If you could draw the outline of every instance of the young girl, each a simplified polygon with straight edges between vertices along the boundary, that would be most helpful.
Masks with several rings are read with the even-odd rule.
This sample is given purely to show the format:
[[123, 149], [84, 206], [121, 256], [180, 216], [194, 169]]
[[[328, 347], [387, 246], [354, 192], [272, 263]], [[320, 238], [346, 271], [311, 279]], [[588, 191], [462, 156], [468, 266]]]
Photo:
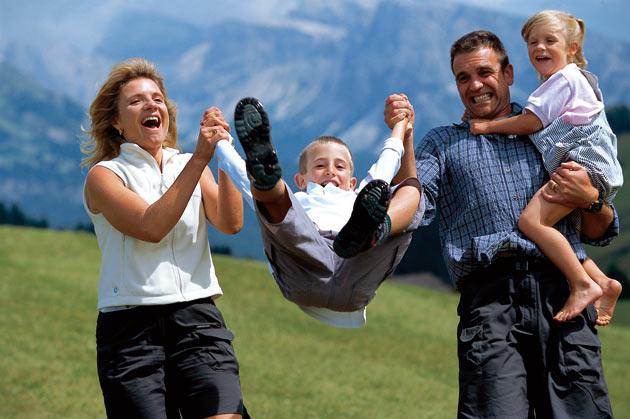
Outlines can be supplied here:
[[[587, 168], [594, 186], [599, 190], [599, 198], [588, 210], [599, 211], [603, 202], [610, 204], [623, 181], [620, 164], [617, 159], [616, 139], [606, 120], [602, 98], [595, 76], [585, 71], [586, 63], [582, 49], [585, 31], [584, 21], [564, 12], [547, 10], [537, 13], [524, 24], [521, 33], [528, 46], [528, 54], [531, 62], [543, 82], [539, 88], [530, 95], [527, 105], [521, 115], [497, 121], [470, 120], [470, 130], [475, 134], [499, 133], [528, 135], [541, 153], [545, 167], [552, 174], [562, 162], [572, 160]], [[563, 273], [569, 282], [571, 290], [568, 300], [554, 318], [558, 321], [567, 321], [578, 315], [589, 304], [594, 302], [598, 312], [597, 325], [607, 325], [611, 320], [616, 302], [621, 292], [621, 284], [605, 275], [590, 258], [580, 263], [565, 237], [552, 226], [576, 209], [545, 201], [539, 189], [524, 210], [519, 220], [519, 229], [539, 246], [542, 251]], [[551, 180], [548, 186], [555, 191], [559, 186]]]

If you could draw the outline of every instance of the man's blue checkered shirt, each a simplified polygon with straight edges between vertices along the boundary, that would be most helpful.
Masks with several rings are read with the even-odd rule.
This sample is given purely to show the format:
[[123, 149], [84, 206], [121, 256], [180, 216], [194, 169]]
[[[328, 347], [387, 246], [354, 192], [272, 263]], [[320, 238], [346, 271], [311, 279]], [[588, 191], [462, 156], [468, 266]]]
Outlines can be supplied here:
[[[548, 179], [539, 153], [527, 136], [485, 135], [478, 136], [471, 134], [467, 122], [433, 129], [423, 139], [415, 150], [418, 177], [423, 186], [425, 211], [421, 225], [428, 225], [433, 221], [439, 208], [440, 237], [443, 254], [451, 279], [456, 282], [477, 269], [487, 266], [492, 262], [498, 251], [513, 251], [524, 256], [543, 257], [536, 245], [521, 234], [517, 227], [519, 216], [533, 195]], [[567, 217], [556, 226], [568, 239], [580, 260], [587, 256], [574, 226]], [[615, 221], [603, 240], [588, 244], [605, 245], [618, 233], [618, 218], [615, 211]], [[521, 113], [522, 107], [512, 103], [513, 115]]]

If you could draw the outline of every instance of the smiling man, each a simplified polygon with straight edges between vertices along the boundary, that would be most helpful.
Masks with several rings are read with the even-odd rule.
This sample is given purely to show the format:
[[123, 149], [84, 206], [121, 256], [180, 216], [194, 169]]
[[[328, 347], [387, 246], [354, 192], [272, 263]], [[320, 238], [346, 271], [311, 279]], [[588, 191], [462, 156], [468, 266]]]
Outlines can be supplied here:
[[[478, 118], [495, 119], [508, 116], [512, 113], [509, 88], [513, 82], [513, 69], [504, 50], [498, 51], [490, 47], [483, 47], [470, 51], [464, 46], [454, 46], [455, 54], [451, 56], [451, 64], [460, 97], [468, 113]], [[462, 52], [457, 52], [460, 47]]]
[[[561, 308], [569, 293], [567, 282], [557, 268], [517, 228], [518, 217], [533, 195], [548, 179], [539, 153], [527, 136], [471, 135], [468, 122], [432, 129], [416, 148], [417, 174], [423, 187], [422, 200], [426, 209], [420, 226], [431, 224], [439, 210], [441, 244], [449, 273], [460, 291], [458, 338], [459, 376], [460, 391], [458, 413], [460, 418], [531, 418], [612, 417], [601, 361], [600, 344], [595, 329], [596, 311], [591, 305], [572, 321], [561, 323], [553, 320], [553, 315]], [[514, 81], [513, 70], [500, 40], [491, 32], [477, 31], [463, 36], [451, 46], [451, 62], [457, 88], [467, 117], [496, 120], [521, 113], [522, 107], [510, 101], [510, 87]], [[577, 234], [572, 223], [564, 219], [556, 226], [567, 238], [581, 261], [586, 257], [581, 239], [602, 246], [618, 233], [618, 221], [613, 209], [607, 206], [597, 214], [582, 211], [582, 238]], [[552, 177], [560, 186], [555, 194], [546, 193], [546, 199], [580, 208], [588, 208], [596, 191], [584, 169], [577, 165], [561, 169]], [[389, 96], [385, 108], [385, 119], [390, 127], [400, 113], [411, 114], [412, 108], [405, 96], [401, 94]]]

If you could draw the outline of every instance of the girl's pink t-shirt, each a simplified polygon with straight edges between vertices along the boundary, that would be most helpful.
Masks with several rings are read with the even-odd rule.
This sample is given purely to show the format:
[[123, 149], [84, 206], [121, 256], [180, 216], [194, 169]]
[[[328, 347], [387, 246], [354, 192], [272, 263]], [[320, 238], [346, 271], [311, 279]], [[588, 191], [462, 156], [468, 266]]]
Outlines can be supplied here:
[[604, 103], [598, 100], [593, 89], [586, 78], [575, 64], [571, 63], [553, 75], [542, 84], [529, 96], [527, 105], [525, 109], [535, 114], [540, 120], [545, 128], [557, 118], [561, 118], [567, 123], [573, 125], [583, 125], [592, 123], [597, 116], [604, 108]]

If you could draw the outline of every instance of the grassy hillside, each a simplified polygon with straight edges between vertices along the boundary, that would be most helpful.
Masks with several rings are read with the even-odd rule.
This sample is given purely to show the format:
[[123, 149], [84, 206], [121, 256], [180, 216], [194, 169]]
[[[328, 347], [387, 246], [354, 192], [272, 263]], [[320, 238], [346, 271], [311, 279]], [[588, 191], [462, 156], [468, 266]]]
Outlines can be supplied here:
[[[241, 363], [243, 388], [248, 407], [255, 418], [362, 418], [382, 416], [390, 418], [435, 418], [454, 417], [457, 397], [457, 369], [455, 339], [457, 297], [402, 284], [386, 283], [368, 309], [368, 325], [360, 330], [340, 330], [321, 325], [302, 314], [295, 306], [283, 299], [261, 262], [214, 257], [225, 295], [217, 301], [230, 327], [236, 334], [235, 347]], [[0, 227], [0, 417], [23, 418], [91, 418], [104, 416], [95, 367], [94, 326], [99, 255], [94, 236], [87, 234]], [[630, 363], [630, 327], [617, 323], [600, 331], [604, 345], [604, 361], [613, 404], [619, 417], [630, 410], [630, 373], [627, 367]], [[619, 314], [630, 322], [629, 307], [623, 305]]]

